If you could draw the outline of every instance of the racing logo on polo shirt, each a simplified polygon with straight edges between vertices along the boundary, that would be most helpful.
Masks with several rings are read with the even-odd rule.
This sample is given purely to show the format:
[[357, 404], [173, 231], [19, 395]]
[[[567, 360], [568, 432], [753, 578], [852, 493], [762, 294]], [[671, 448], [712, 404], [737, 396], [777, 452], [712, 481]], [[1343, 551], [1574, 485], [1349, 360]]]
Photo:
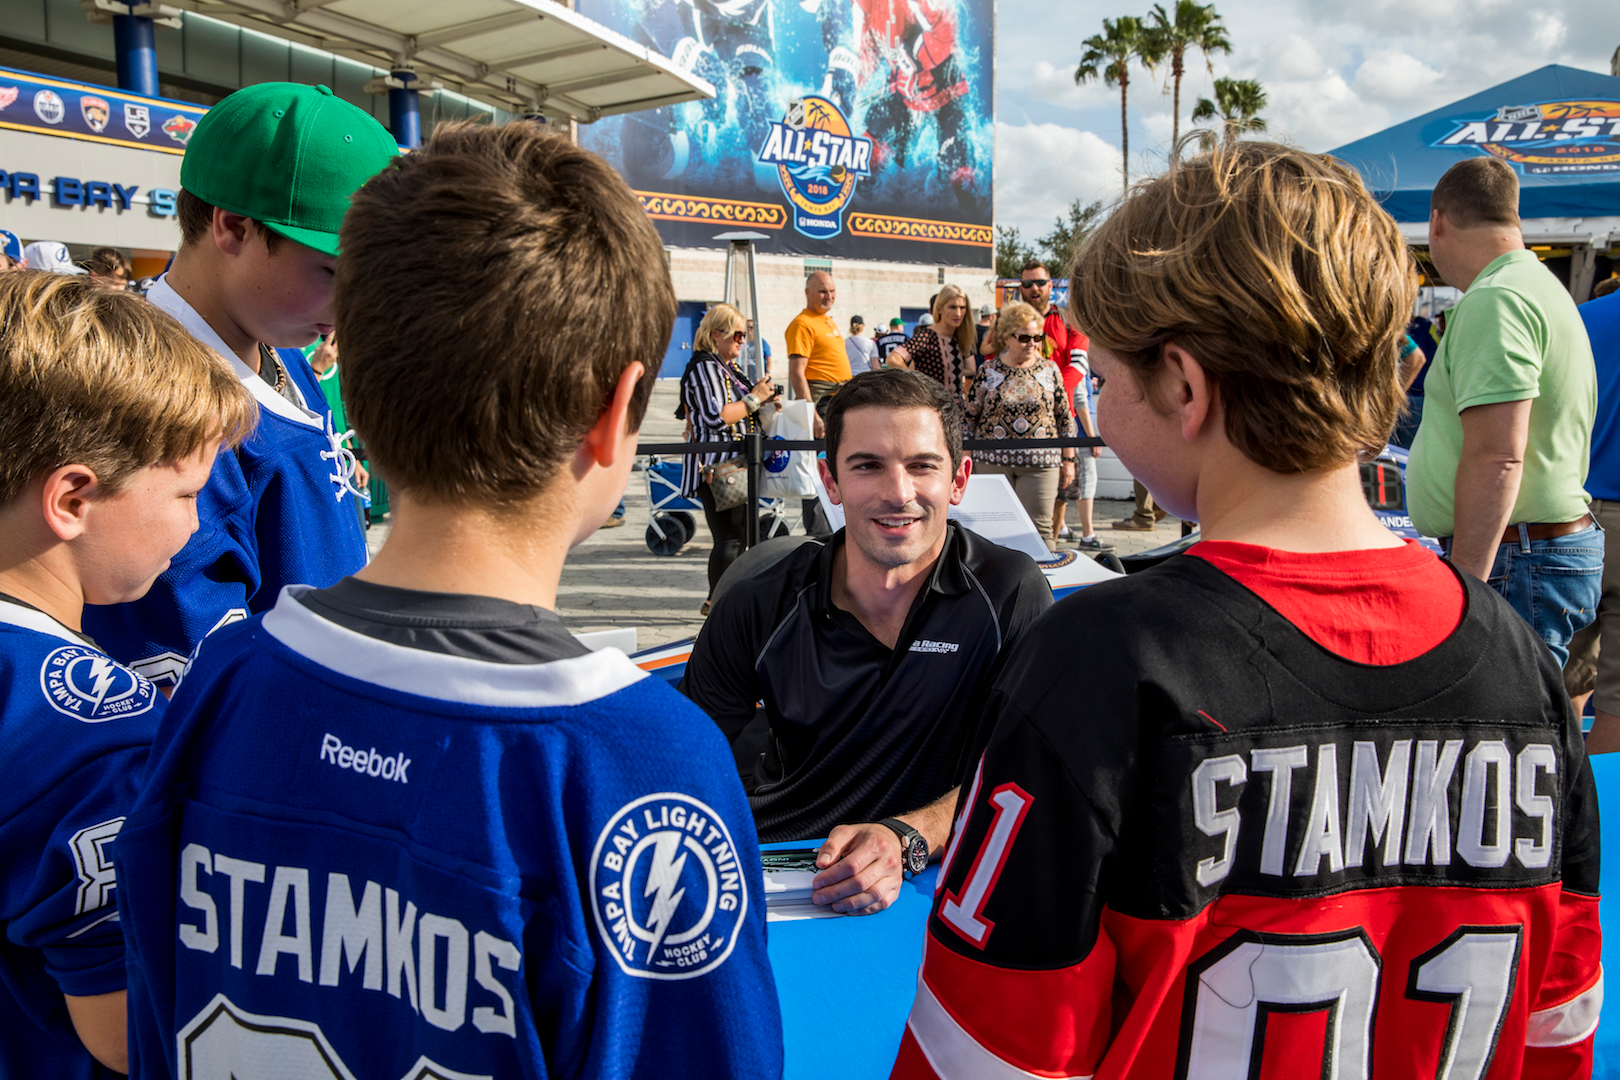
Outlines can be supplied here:
[[1430, 145], [1440, 148], [1473, 148], [1515, 164], [1527, 175], [1550, 175], [1620, 171], [1620, 100], [1565, 100], [1541, 103], [1502, 105], [1494, 113], [1450, 119], [1448, 130], [1435, 131]]
[[761, 164], [775, 164], [783, 193], [794, 208], [793, 219], [795, 229], [806, 236], [823, 240], [842, 233], [842, 213], [855, 192], [857, 178], [871, 175], [872, 140], [854, 135], [850, 123], [838, 106], [822, 96], [809, 95], [790, 102], [782, 122], [773, 123], [759, 154]]
[[622, 806], [600, 833], [590, 862], [590, 888], [600, 934], [626, 975], [656, 979], [685, 979], [700, 976], [718, 967], [729, 957], [745, 919], [748, 896], [732, 837], [724, 821], [706, 804], [685, 794], [664, 792], [645, 796]]
[[42, 691], [49, 702], [57, 711], [86, 723], [97, 723], [147, 712], [153, 707], [156, 691], [152, 683], [93, 649], [85, 646], [69, 645], [54, 650], [43, 663], [40, 678]]
[[66, 113], [64, 101], [57, 93], [48, 89], [43, 89], [36, 92], [33, 99], [34, 107], [37, 116], [46, 123], [54, 125], [60, 123], [64, 118]]

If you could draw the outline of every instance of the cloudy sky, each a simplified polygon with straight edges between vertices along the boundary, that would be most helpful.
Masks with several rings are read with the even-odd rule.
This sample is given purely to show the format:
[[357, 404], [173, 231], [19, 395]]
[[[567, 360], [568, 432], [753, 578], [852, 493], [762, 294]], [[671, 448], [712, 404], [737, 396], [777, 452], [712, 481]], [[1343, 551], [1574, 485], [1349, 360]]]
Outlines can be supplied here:
[[[1553, 62], [1606, 73], [1620, 38], [1620, 0], [1214, 0], [1228, 28], [1234, 53], [1213, 58], [1216, 75], [1259, 79], [1271, 100], [1264, 113], [1272, 136], [1317, 152], [1331, 149]], [[1103, 17], [1145, 13], [1152, 0], [1134, 6], [1098, 0], [998, 0], [996, 214], [997, 224], [1019, 226], [1027, 238], [1043, 234], [1073, 199], [1116, 198], [1120, 189], [1119, 92], [1098, 82], [1077, 88], [1072, 78], [1087, 36], [1100, 32]], [[1162, 168], [1170, 144], [1172, 102], [1163, 78], [1136, 68], [1129, 95], [1131, 170], [1136, 178]], [[1182, 90], [1183, 133], [1196, 98], [1214, 95], [1202, 58], [1192, 55]]]

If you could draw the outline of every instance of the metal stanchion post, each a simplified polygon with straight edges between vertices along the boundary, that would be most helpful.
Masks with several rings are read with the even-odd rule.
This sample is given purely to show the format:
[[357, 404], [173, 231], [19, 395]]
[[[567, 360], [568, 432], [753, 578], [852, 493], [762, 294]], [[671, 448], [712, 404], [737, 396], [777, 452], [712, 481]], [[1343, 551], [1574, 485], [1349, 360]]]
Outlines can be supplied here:
[[745, 535], [745, 550], [759, 544], [759, 516], [758, 503], [762, 462], [762, 437], [758, 431], [750, 431], [744, 437], [747, 478], [747, 503], [748, 511]]

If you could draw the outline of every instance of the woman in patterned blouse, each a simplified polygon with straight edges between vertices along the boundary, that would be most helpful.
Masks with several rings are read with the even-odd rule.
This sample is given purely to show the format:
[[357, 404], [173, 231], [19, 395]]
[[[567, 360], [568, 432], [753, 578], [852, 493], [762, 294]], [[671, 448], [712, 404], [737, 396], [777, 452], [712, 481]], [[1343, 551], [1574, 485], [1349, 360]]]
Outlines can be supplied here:
[[970, 306], [966, 294], [958, 285], [945, 284], [935, 298], [932, 311], [934, 322], [932, 326], [919, 326], [909, 341], [893, 350], [886, 360], [887, 366], [911, 368], [943, 384], [959, 405], [963, 404], [964, 382], [973, 377], [977, 369], [977, 334], [969, 317]]
[[[996, 355], [984, 363], [965, 408], [976, 439], [1044, 439], [1075, 436], [1077, 429], [1059, 367], [1041, 354], [1045, 338], [1041, 316], [1027, 304], [1017, 301], [1003, 307], [989, 336]], [[1056, 550], [1051, 520], [1058, 490], [1073, 481], [1076, 450], [1065, 448], [979, 451], [972, 456], [975, 473], [1006, 475], [1049, 549]]]

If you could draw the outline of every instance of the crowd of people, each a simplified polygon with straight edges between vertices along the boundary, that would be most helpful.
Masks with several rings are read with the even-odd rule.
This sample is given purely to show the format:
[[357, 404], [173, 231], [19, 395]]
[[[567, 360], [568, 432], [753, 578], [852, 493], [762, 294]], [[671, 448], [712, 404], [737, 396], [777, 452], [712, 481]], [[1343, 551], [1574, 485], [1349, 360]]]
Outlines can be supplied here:
[[[1411, 514], [1449, 557], [1392, 535], [1367, 506], [1359, 464], [1382, 451], [1405, 406], [1413, 261], [1399, 229], [1344, 164], [1277, 144], [1237, 143], [1182, 161], [1126, 198], [1076, 257], [1066, 311], [1052, 309], [1047, 267], [1025, 267], [1020, 299], [974, 321], [963, 290], [942, 288], [928, 323], [854, 372], [831, 273], [815, 272], [786, 338], [788, 386], [817, 410], [821, 483], [846, 520], [715, 597], [679, 689], [569, 635], [554, 611], [565, 558], [621, 501], [676, 306], [658, 235], [629, 186], [599, 158], [535, 124], [443, 124], [410, 156], [368, 115], [319, 88], [270, 82], [232, 93], [199, 122], [182, 165], [181, 252], [144, 294], [34, 267], [0, 278], [0, 762], [0, 883], [0, 1074], [21, 1076], [380, 1075], [777, 1077], [783, 1073], [782, 1018], [767, 943], [761, 841], [817, 840], [813, 904], [880, 920], [908, 877], [940, 863], [914, 1004], [893, 1067], [894, 1077], [1283, 1075], [1588, 1076], [1601, 1004], [1597, 792], [1562, 662], [1596, 612], [1604, 645], [1620, 624], [1587, 491], [1612, 498], [1620, 295], [1579, 311], [1518, 237], [1515, 174], [1494, 158], [1460, 164], [1435, 187], [1430, 246], [1440, 274], [1466, 290], [1430, 366], [1410, 464]], [[1004, 474], [1051, 543], [1068, 492], [1088, 489], [1072, 447], [965, 453], [963, 441], [1089, 434], [1095, 426], [1157, 504], [1201, 527], [1187, 554], [1056, 603], [1036, 562], [946, 519], [976, 470]], [[778, 398], [775, 378], [744, 376], [747, 319], [724, 304], [705, 315], [680, 390], [693, 441], [733, 440]], [[359, 479], [316, 372], [333, 370], [342, 326], [343, 405], [393, 492], [393, 529], [370, 561], [354, 506]], [[735, 455], [690, 454], [686, 479], [716, 537], [711, 586], [740, 541]], [[1615, 737], [1620, 649], [1597, 649], [1595, 741]]]

